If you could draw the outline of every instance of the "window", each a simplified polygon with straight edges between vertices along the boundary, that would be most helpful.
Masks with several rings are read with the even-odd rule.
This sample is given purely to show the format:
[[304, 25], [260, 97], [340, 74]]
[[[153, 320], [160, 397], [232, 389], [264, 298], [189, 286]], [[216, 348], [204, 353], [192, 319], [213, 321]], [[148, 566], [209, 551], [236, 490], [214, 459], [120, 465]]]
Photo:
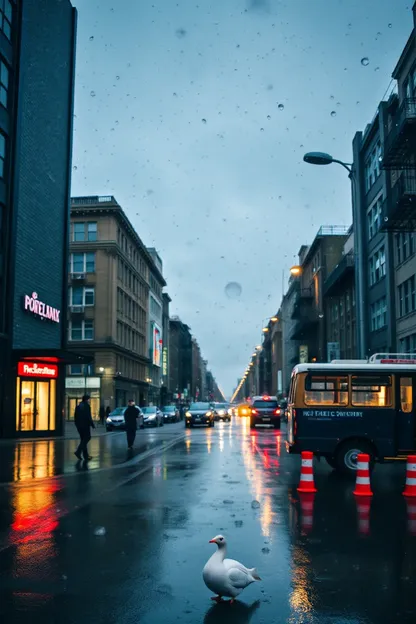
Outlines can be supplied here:
[[72, 253], [70, 257], [70, 265], [69, 269], [71, 273], [95, 273], [95, 253], [93, 252], [91, 253]]
[[94, 336], [94, 328], [92, 320], [82, 320], [78, 321], [74, 321], [70, 322], [69, 327], [69, 340], [76, 341], [93, 340]]
[[97, 241], [97, 223], [95, 222], [91, 222], [87, 224], [87, 240], [90, 241]]
[[407, 413], [411, 413], [413, 408], [412, 382], [412, 378], [402, 377], [400, 380], [400, 393], [401, 411]]
[[9, 70], [6, 64], [2, 61], [0, 61], [0, 104], [7, 108], [8, 100], [9, 75]]
[[74, 223], [73, 226], [73, 241], [77, 242], [78, 241], [84, 241], [85, 239], [85, 224], [83, 223]]
[[415, 354], [416, 350], [416, 335], [415, 333], [404, 337], [399, 340], [399, 352], [403, 353], [414, 354]]
[[387, 324], [387, 301], [385, 296], [381, 298], [372, 304], [370, 309], [371, 313], [371, 331], [376, 331], [386, 326]]
[[376, 145], [372, 151], [365, 164], [365, 187], [367, 192], [370, 189], [380, 174], [380, 169], [382, 157], [381, 154], [381, 144], [379, 140]]
[[83, 373], [83, 366], [81, 365], [72, 365], [68, 368], [70, 368], [70, 374], [73, 375], [82, 375]]
[[370, 259], [370, 285], [373, 285], [382, 279], [386, 274], [386, 267], [385, 248], [383, 245]]
[[12, 5], [10, 0], [0, 0], [0, 28], [8, 39], [10, 40], [11, 38], [12, 10]]
[[92, 287], [71, 287], [70, 292], [69, 300], [71, 306], [93, 306], [95, 301], [95, 289]]
[[382, 219], [382, 212], [383, 196], [381, 193], [373, 203], [370, 207], [367, 212], [367, 217], [368, 239], [371, 240], [378, 231], [380, 227]]
[[334, 376], [324, 376], [308, 375], [305, 381], [305, 404], [310, 405], [346, 405], [348, 402], [348, 377]]
[[416, 288], [415, 290], [416, 282], [414, 275], [408, 279], [404, 282], [398, 286], [399, 317], [401, 317], [413, 312], [416, 311]]
[[398, 233], [395, 235], [396, 241], [396, 254], [397, 264], [400, 264], [404, 262], [409, 258], [414, 255], [415, 251], [415, 237], [414, 232], [410, 233], [404, 232], [406, 233]]
[[391, 405], [392, 394], [391, 377], [386, 375], [372, 376], [363, 375], [361, 376], [352, 376], [351, 380], [352, 390], [352, 405], [356, 406], [375, 407], [387, 407]]

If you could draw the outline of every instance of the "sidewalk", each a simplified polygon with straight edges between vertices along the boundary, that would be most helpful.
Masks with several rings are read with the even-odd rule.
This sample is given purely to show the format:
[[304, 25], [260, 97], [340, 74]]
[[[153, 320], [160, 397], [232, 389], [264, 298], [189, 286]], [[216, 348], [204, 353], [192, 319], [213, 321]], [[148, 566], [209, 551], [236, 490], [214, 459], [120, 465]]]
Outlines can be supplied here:
[[[8, 438], [0, 439], [0, 446], [11, 444], [13, 445], [27, 443], [25, 442], [30, 442], [46, 440], [66, 440], [79, 439], [79, 435], [73, 421], [65, 421], [64, 428], [65, 432], [63, 436], [47, 436], [39, 437], [17, 438]], [[92, 438], [103, 436], [110, 433], [106, 431], [106, 427], [101, 425], [98, 421], [94, 421], [95, 429], [91, 429], [91, 434]], [[111, 432], [113, 435], [118, 432]]]

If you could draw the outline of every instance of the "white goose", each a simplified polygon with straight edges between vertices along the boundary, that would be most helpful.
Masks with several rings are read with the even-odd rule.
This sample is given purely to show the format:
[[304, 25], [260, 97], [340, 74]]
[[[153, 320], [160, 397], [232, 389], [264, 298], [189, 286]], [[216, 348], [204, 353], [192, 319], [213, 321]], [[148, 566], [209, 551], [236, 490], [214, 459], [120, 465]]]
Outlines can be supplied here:
[[210, 599], [220, 602], [224, 596], [231, 598], [231, 604], [242, 591], [242, 590], [252, 583], [261, 580], [255, 568], [249, 569], [239, 562], [235, 560], [225, 558], [226, 554], [226, 541], [223, 535], [218, 535], [209, 541], [209, 543], [215, 543], [218, 547], [217, 551], [210, 557], [203, 569], [203, 579], [207, 587], [217, 595]]

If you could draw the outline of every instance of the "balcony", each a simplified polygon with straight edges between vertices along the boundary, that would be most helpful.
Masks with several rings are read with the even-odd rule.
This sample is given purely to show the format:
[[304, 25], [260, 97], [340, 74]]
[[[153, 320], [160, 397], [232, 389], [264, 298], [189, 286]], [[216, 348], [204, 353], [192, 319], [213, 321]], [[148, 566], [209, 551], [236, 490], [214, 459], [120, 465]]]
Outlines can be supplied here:
[[416, 152], [416, 98], [405, 98], [401, 104], [393, 117], [390, 130], [385, 138], [384, 147], [384, 155], [382, 165], [383, 169], [414, 169], [414, 163], [412, 157]]
[[383, 231], [394, 231], [398, 232], [403, 231], [416, 231], [416, 172], [404, 171], [385, 200], [382, 207], [383, 217], [380, 229]]
[[299, 288], [296, 292], [293, 309], [291, 316], [292, 319], [299, 319], [303, 309], [306, 307], [310, 307], [314, 299], [314, 292], [313, 288]]
[[324, 283], [324, 295], [328, 295], [331, 296], [336, 294], [340, 291], [345, 291], [345, 278], [353, 273], [354, 269], [354, 253], [351, 251], [343, 256], [341, 260], [332, 271]]

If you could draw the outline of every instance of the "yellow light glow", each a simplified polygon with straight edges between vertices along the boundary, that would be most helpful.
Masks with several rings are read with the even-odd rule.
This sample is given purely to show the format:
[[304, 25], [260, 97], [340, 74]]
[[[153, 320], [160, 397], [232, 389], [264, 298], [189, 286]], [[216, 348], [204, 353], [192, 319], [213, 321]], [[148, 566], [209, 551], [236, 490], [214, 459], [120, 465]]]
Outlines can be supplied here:
[[265, 327], [262, 329], [263, 333], [266, 333], [270, 330], [266, 327]]
[[292, 276], [297, 276], [301, 275], [302, 271], [302, 267], [298, 265], [297, 265], [290, 267], [290, 272]]

